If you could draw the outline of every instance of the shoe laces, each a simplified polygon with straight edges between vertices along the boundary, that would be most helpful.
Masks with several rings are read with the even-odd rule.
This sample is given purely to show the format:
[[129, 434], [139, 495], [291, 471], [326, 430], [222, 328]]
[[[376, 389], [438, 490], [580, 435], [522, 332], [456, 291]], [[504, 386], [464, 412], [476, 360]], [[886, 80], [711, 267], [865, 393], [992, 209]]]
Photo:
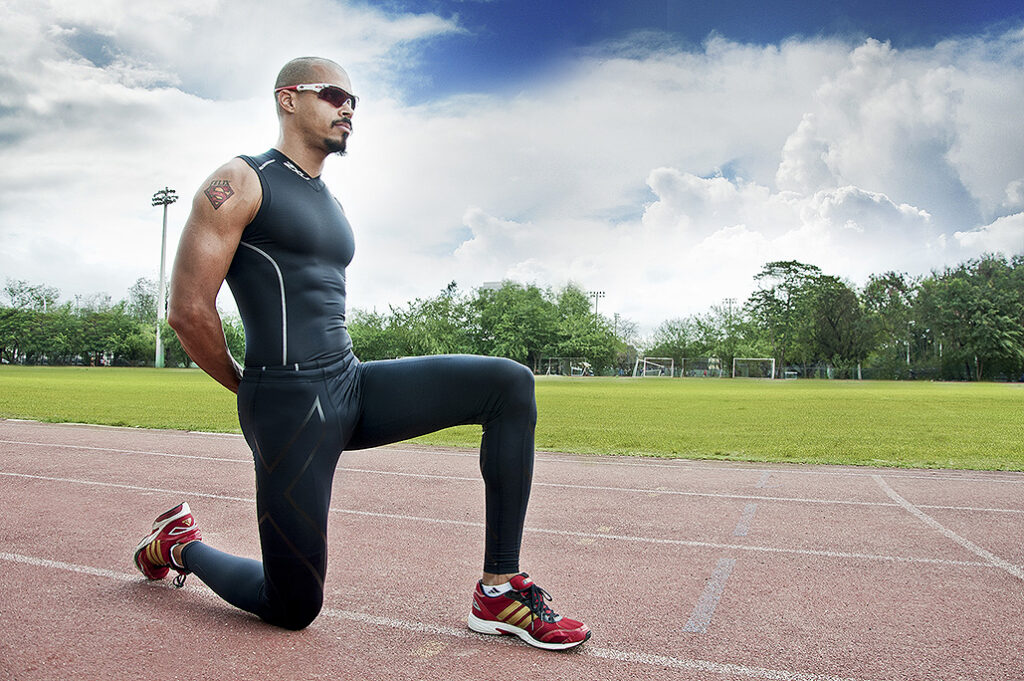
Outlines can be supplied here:
[[172, 582], [175, 589], [179, 589], [183, 588], [188, 572], [179, 572]]
[[559, 617], [545, 601], [552, 601], [551, 595], [542, 588], [535, 584], [531, 584], [527, 589], [518, 592], [522, 596], [530, 610], [538, 616], [543, 621], [551, 623], [556, 622]]

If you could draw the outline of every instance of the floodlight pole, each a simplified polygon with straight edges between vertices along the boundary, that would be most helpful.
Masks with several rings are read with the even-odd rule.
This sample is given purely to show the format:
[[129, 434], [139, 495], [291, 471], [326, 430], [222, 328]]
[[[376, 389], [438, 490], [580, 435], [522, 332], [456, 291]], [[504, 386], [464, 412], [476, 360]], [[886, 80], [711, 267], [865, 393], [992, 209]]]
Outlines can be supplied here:
[[591, 291], [588, 293], [588, 297], [594, 298], [595, 302], [594, 312], [595, 318], [597, 318], [598, 300], [606, 296], [604, 291]]
[[722, 301], [728, 306], [728, 319], [727, 323], [731, 330], [733, 315], [733, 306], [736, 302], [736, 298], [732, 297], [727, 297]]
[[174, 190], [165, 187], [154, 194], [152, 198], [152, 206], [163, 205], [163, 213], [162, 233], [157, 304], [156, 338], [155, 367], [164, 368], [164, 354], [161, 334], [163, 321], [166, 317], [165, 292], [165, 266], [167, 219], [167, 207], [178, 199]]

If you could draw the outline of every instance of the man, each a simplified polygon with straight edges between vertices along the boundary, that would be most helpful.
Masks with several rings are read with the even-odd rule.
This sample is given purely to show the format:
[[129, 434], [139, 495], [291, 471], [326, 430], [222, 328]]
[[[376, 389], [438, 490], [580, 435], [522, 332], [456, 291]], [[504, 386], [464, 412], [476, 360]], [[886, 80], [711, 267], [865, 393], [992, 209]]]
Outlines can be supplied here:
[[[173, 272], [169, 320], [190, 357], [213, 378], [237, 394], [240, 425], [254, 456], [262, 562], [228, 555], [205, 544], [187, 504], [181, 504], [159, 516], [134, 553], [136, 566], [148, 579], [161, 579], [173, 568], [178, 586], [192, 572], [228, 602], [282, 628], [301, 629], [313, 621], [322, 607], [327, 558], [326, 531], [333, 475], [342, 450], [380, 446], [459, 424], [475, 423], [484, 425], [479, 461], [486, 489], [486, 543], [483, 574], [474, 589], [469, 628], [485, 634], [515, 634], [531, 645], [549, 649], [569, 649], [590, 638], [587, 625], [555, 614], [545, 602], [550, 596], [518, 571], [519, 549], [532, 476], [536, 410], [531, 371], [507, 359], [467, 356], [443, 356], [361, 363], [353, 354], [345, 323], [345, 269], [353, 257], [353, 235], [343, 210], [319, 177], [327, 155], [345, 153], [357, 102], [347, 73], [331, 60], [304, 57], [285, 64], [274, 87], [281, 134], [275, 147], [257, 157], [238, 156], [217, 170], [196, 195], [180, 241]], [[245, 368], [238, 366], [228, 351], [214, 300], [225, 278], [234, 294], [246, 331]]]

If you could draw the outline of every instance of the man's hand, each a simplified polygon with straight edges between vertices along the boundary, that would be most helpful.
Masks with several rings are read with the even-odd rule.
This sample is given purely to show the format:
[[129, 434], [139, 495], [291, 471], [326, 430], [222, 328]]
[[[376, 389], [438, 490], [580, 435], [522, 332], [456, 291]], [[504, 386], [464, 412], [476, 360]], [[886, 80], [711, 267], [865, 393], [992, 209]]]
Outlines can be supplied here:
[[260, 182], [254, 170], [243, 159], [235, 158], [214, 172], [196, 194], [179, 243], [172, 274], [168, 322], [176, 332], [185, 351], [206, 373], [233, 392], [237, 392], [242, 370], [228, 350], [216, 304], [216, 299], [240, 240], [243, 231], [259, 210], [262, 198]]

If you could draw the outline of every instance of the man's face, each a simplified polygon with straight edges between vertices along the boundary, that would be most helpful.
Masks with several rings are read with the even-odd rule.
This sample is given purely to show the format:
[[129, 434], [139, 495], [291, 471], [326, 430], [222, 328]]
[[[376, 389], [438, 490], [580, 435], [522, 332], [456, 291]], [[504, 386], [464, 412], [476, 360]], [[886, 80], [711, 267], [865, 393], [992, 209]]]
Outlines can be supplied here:
[[[314, 91], [295, 92], [296, 112], [300, 117], [303, 129], [307, 134], [321, 142], [324, 149], [329, 153], [337, 153], [342, 155], [346, 152], [347, 140], [353, 131], [352, 120], [354, 112], [351, 102], [346, 101], [342, 106], [337, 107], [322, 99]], [[316, 74], [317, 82], [335, 85], [351, 94], [352, 88], [349, 77], [343, 70], [327, 67], [319, 67]]]

